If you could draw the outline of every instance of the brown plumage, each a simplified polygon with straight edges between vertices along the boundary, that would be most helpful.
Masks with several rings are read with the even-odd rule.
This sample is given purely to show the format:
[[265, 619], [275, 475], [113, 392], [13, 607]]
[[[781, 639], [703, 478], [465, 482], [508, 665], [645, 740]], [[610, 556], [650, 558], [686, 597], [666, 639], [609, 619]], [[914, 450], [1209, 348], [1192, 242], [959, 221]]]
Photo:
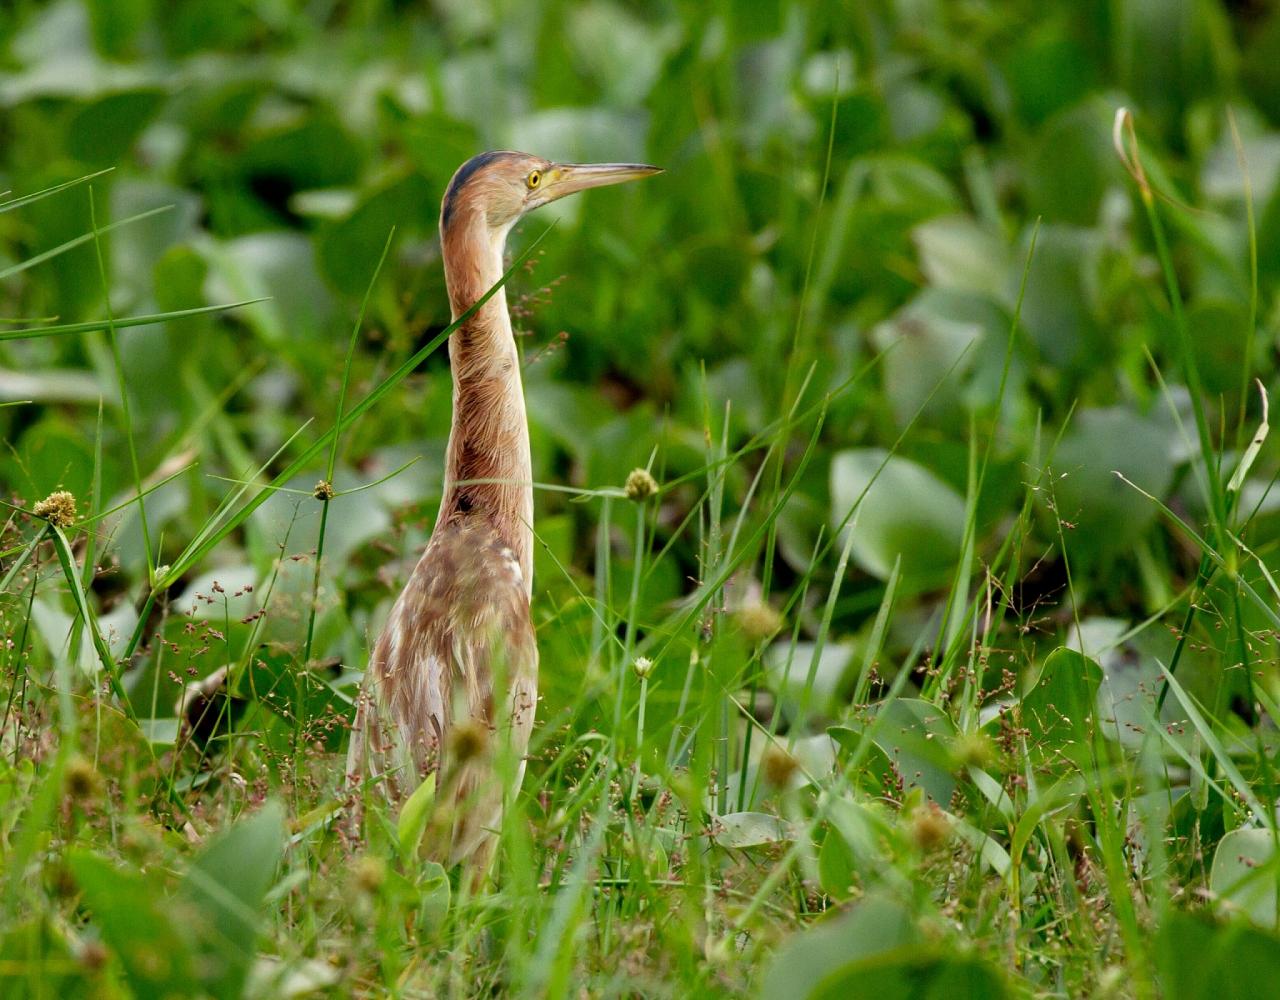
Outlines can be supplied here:
[[[519, 787], [536, 707], [538, 655], [530, 613], [532, 574], [532, 469], [519, 363], [503, 289], [498, 291], [453, 333], [448, 344], [453, 384], [453, 417], [447, 452], [443, 498], [433, 534], [373, 649], [358, 703], [348, 760], [353, 826], [358, 829], [364, 793], [372, 787], [395, 806], [428, 775], [437, 774], [436, 808], [422, 847], [426, 855], [449, 865], [465, 861], [482, 874], [491, 854], [505, 796]], [[636, 164], [558, 164], [517, 152], [490, 152], [472, 158], [455, 173], [443, 200], [440, 227], [446, 281], [454, 320], [474, 305], [502, 276], [506, 235], [525, 212], [577, 190], [648, 176], [658, 169]], [[514, 788], [504, 784], [495, 766], [509, 749]]]

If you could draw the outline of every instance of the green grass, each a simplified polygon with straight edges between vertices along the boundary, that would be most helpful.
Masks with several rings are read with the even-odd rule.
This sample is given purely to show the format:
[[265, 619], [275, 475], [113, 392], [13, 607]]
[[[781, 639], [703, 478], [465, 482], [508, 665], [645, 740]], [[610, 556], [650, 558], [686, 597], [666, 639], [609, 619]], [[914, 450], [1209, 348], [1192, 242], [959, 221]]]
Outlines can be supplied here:
[[[1280, 14], [1208, 1], [635, 5], [537, 0], [519, 8], [180, 2], [161, 19], [148, 1], [68, 2], [0, 11], [0, 269], [0, 985], [1, 996], [364, 996], [1243, 997], [1263, 994], [1280, 970], [1276, 720], [1280, 710], [1277, 455], [1265, 413], [1276, 386]], [[657, 161], [668, 173], [525, 221], [504, 278], [523, 349], [537, 488], [535, 597], [542, 695], [524, 785], [505, 813], [493, 888], [418, 858], [430, 788], [401, 816], [371, 808], [360, 843], [339, 824], [347, 730], [369, 648], [427, 537], [439, 496], [448, 411], [448, 311], [433, 230], [443, 184], [470, 152], [515, 144], [555, 157]], [[230, 681], [177, 719], [186, 686], [225, 668]], [[36, 516], [36, 503], [64, 489], [77, 507]], [[653, 475], [652, 495], [625, 488], [635, 468]]]

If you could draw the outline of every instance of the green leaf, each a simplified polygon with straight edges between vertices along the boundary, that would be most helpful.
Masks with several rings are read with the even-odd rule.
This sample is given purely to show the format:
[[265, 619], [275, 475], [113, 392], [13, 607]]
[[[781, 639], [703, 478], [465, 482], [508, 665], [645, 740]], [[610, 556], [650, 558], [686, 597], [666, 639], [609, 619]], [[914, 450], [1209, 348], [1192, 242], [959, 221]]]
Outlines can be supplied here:
[[840, 831], [835, 826], [828, 826], [818, 856], [818, 866], [819, 878], [823, 891], [834, 899], [841, 900], [848, 898], [854, 885], [856, 873], [856, 860]]
[[978, 293], [997, 301], [1005, 289], [1006, 274], [1011, 264], [1008, 247], [1000, 234], [982, 226], [979, 222], [967, 215], [948, 215], [929, 220], [916, 227], [912, 234], [920, 260], [921, 269], [932, 286]]
[[839, 524], [857, 503], [857, 510], [845, 530], [855, 533], [850, 555], [859, 566], [880, 580], [888, 580], [900, 555], [903, 577], [918, 586], [945, 581], [959, 557], [965, 522], [965, 502], [957, 492], [920, 464], [875, 448], [842, 451], [835, 456], [831, 469], [832, 521]]
[[883, 753], [886, 764], [890, 762], [901, 778], [905, 789], [921, 788], [935, 802], [946, 809], [956, 788], [952, 748], [957, 732], [952, 720], [931, 703], [922, 700], [899, 698], [871, 707], [872, 719], [864, 724], [832, 727], [829, 732], [845, 749], [853, 751], [858, 745], [867, 726], [871, 727], [873, 744]]
[[852, 963], [825, 978], [809, 995], [814, 1000], [842, 1000], [849, 997], [874, 997], [878, 1000], [998, 1000], [1010, 994], [1000, 974], [990, 965], [974, 957], [958, 956], [931, 949], [922, 952], [915, 947], [902, 949], [874, 958]]
[[163, 105], [165, 93], [158, 88], [119, 91], [108, 94], [85, 106], [72, 117], [67, 129], [67, 151], [83, 164], [109, 166], [126, 157], [138, 136]]
[[202, 918], [195, 930], [196, 946], [207, 989], [218, 998], [238, 998], [255, 956], [262, 901], [274, 879], [284, 849], [284, 810], [278, 802], [270, 801], [250, 818], [241, 821], [208, 846], [192, 865], [182, 885], [179, 897], [193, 905]]
[[189, 920], [170, 906], [154, 881], [132, 871], [119, 868], [98, 855], [77, 850], [68, 856], [68, 864], [83, 893], [84, 900], [105, 941], [119, 958], [128, 984], [134, 995], [143, 1000], [180, 995], [194, 996], [201, 992], [190, 945]]
[[1049, 654], [1042, 666], [1034, 686], [1021, 698], [1023, 726], [1031, 731], [1028, 740], [1032, 751], [1042, 758], [1050, 758], [1060, 754], [1082, 766], [1089, 761], [1088, 744], [1091, 737], [1097, 692], [1102, 680], [1102, 670], [1096, 662], [1069, 648], [1060, 647]]
[[781, 947], [761, 982], [760, 998], [786, 997], [803, 998], [816, 996], [820, 985], [826, 978], [863, 959], [904, 947], [915, 946], [920, 940], [920, 934], [910, 914], [900, 903], [880, 893], [866, 897], [846, 914], [817, 921], [812, 927], [792, 935]]
[[177, 742], [179, 730], [177, 718], [148, 718], [140, 719], [138, 723], [143, 735], [150, 743], [160, 746], [174, 746]]
[[1259, 828], [1241, 828], [1229, 832], [1220, 840], [1215, 852], [1210, 877], [1210, 887], [1228, 911], [1242, 910], [1258, 925], [1275, 930], [1277, 923], [1277, 877], [1280, 872], [1280, 859], [1276, 851], [1276, 836], [1272, 831]]
[[451, 902], [451, 885], [446, 871], [442, 865], [437, 862], [426, 862], [417, 880], [419, 914], [418, 923], [420, 930], [433, 932], [441, 928], [447, 916]]
[[1064, 533], [1073, 551], [1089, 553], [1112, 553], [1132, 548], [1135, 537], [1154, 521], [1159, 512], [1157, 507], [1118, 477], [1117, 472], [1159, 499], [1168, 492], [1175, 469], [1172, 434], [1164, 427], [1124, 406], [1080, 411], [1062, 439], [1052, 461], [1052, 492], [1041, 491], [1043, 500], [1054, 503], [1049, 515], [1065, 523]]
[[397, 840], [403, 857], [415, 857], [434, 805], [436, 786], [436, 773], [432, 772], [420, 783], [401, 808], [397, 823]]
[[1166, 915], [1157, 937], [1155, 950], [1165, 996], [1179, 1000], [1251, 1000], [1269, 993], [1268, 983], [1280, 982], [1280, 938], [1257, 929], [1242, 921], [1218, 924], [1203, 916], [1172, 911]]
[[743, 849], [793, 841], [795, 837], [786, 821], [773, 815], [756, 812], [738, 812], [723, 815], [716, 818], [713, 823], [714, 834], [713, 839], [718, 846], [729, 849]]

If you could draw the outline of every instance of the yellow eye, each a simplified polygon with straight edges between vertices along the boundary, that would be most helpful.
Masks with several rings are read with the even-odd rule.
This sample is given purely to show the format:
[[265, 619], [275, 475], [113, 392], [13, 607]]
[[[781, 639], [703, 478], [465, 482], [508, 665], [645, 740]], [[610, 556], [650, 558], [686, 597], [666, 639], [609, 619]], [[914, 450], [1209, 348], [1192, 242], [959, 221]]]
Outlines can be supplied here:
[[530, 190], [536, 189], [540, 185], [542, 177], [540, 171], [536, 170], [530, 172], [527, 178], [527, 185]]

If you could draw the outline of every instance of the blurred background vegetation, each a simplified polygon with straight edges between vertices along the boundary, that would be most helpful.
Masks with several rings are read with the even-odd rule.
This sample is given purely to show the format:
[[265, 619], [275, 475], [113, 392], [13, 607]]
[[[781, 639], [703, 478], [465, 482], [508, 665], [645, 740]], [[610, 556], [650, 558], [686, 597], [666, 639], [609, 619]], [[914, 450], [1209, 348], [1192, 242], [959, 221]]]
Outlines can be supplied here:
[[[868, 2], [384, 0], [11, 0], [0, 8], [0, 187], [20, 196], [110, 168], [88, 182], [0, 215], [0, 330], [148, 315], [261, 298], [253, 305], [117, 331], [129, 419], [107, 333], [0, 339], [0, 491], [21, 507], [63, 487], [98, 514], [135, 493], [129, 426], [147, 496], [147, 529], [157, 565], [174, 563], [239, 480], [278, 473], [294, 448], [333, 425], [350, 330], [390, 233], [394, 237], [356, 345], [350, 393], [357, 400], [449, 323], [435, 224], [451, 172], [475, 151], [509, 147], [560, 160], [641, 160], [667, 168], [659, 179], [576, 198], [527, 218], [511, 242], [517, 252], [554, 223], [509, 288], [521, 341], [537, 478], [589, 491], [621, 486], [631, 469], [649, 465], [664, 487], [637, 575], [631, 525], [607, 530], [611, 500], [539, 490], [536, 605], [547, 719], [560, 719], [603, 670], [596, 597], [645, 650], [698, 640], [671, 611], [707, 578], [715, 524], [698, 536], [710, 468], [732, 456], [715, 499], [751, 539], [718, 609], [780, 608], [793, 660], [807, 664], [820, 718], [842, 718], [861, 662], [928, 664], [950, 597], [980, 578], [1016, 527], [1018, 555], [998, 584], [1007, 619], [988, 650], [1017, 674], [1066, 640], [1088, 650], [1122, 689], [1136, 692], [1169, 660], [1202, 553], [1116, 470], [1195, 525], [1210, 518], [1177, 324], [1138, 189], [1112, 146], [1116, 108], [1129, 106], [1165, 222], [1210, 426], [1226, 477], [1262, 416], [1255, 378], [1275, 397], [1280, 308], [1280, 9], [1259, 0], [877, 0]], [[310, 496], [321, 461], [255, 511], [169, 590], [174, 616], [139, 626], [148, 552], [136, 504], [97, 523], [90, 597], [117, 655], [136, 629], [146, 636], [126, 670], [127, 687], [164, 718], [181, 684], [265, 645], [281, 663], [301, 658], [320, 507]], [[446, 356], [440, 350], [342, 438], [338, 490], [390, 478], [334, 502], [325, 540], [313, 655], [355, 673], [434, 517], [450, 408]], [[1250, 660], [1273, 681], [1275, 642], [1266, 614], [1211, 585], [1195, 595], [1211, 611], [1183, 655], [1185, 684], [1205, 701], [1254, 722], [1239, 664]], [[1258, 590], [1280, 535], [1276, 452], [1268, 443], [1240, 490]], [[56, 582], [32, 592], [29, 641], [44, 664], [65, 651], [74, 604]], [[651, 697], [667, 711], [646, 753], [661, 759], [680, 698], [683, 665]], [[572, 716], [575, 731], [611, 727], [612, 692]], [[198, 631], [187, 626], [215, 585], [233, 594]], [[31, 535], [30, 521], [11, 516], [0, 547], [16, 552]], [[268, 585], [275, 605], [261, 621], [246, 589]], [[884, 631], [874, 621], [892, 579], [895, 610]], [[840, 530], [864, 491], [852, 538]], [[9, 604], [7, 632], [28, 620]]]

